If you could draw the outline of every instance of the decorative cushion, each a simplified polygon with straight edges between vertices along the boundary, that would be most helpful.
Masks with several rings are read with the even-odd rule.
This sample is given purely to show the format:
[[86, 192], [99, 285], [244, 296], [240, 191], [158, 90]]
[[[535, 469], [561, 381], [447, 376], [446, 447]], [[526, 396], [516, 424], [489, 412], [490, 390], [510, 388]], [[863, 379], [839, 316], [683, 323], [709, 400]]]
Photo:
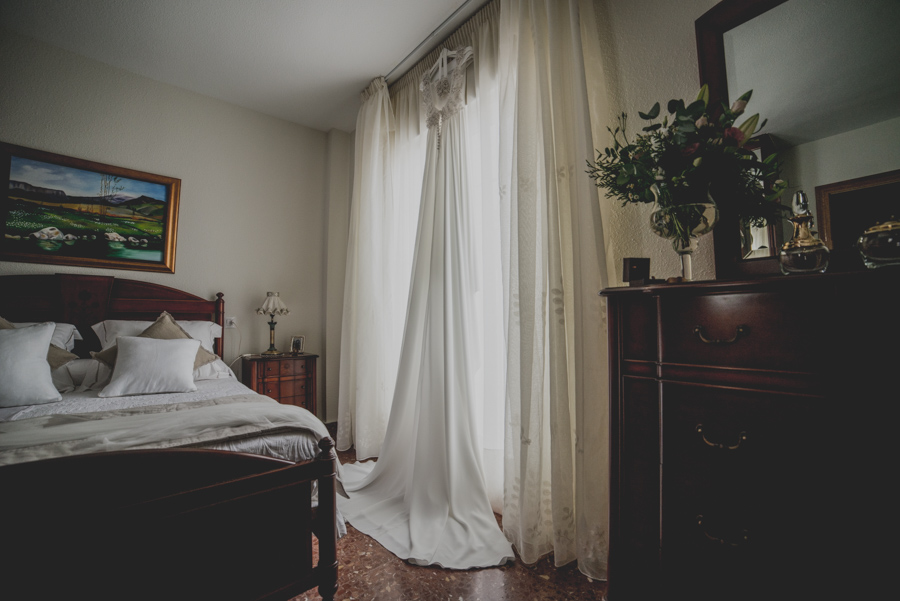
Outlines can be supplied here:
[[[62, 347], [68, 345], [70, 340], [73, 349], [77, 329], [72, 324], [57, 324], [53, 322], [45, 322], [54, 324], [51, 341], [48, 345], [48, 350], [45, 358], [53, 371], [69, 362], [79, 357]], [[26, 323], [14, 323], [0, 317], [0, 329], [26, 328], [44, 324]], [[60, 345], [55, 344], [54, 341], [59, 342]], [[81, 339], [79, 334], [77, 339]]]
[[8, 328], [0, 329], [0, 383], [0, 407], [9, 407], [47, 403], [62, 400], [52, 380], [50, 366], [47, 360], [47, 351], [54, 329], [54, 323], [48, 323], [19, 328]]
[[116, 346], [118, 350], [115, 366], [109, 384], [97, 394], [101, 397], [116, 397], [121, 396], [195, 391], [196, 387], [193, 379], [194, 361], [201, 343], [193, 339], [159, 339], [147, 337], [119, 337]]
[[[140, 333], [137, 337], [163, 340], [184, 339], [193, 339], [185, 330], [180, 327], [169, 313], [163, 312], [158, 319]], [[112, 367], [116, 366], [117, 346], [115, 344], [99, 352], [92, 352], [90, 356]], [[199, 345], [192, 370], [217, 360], [217, 356]]]
[[[101, 344], [101, 351], [114, 345], [118, 336], [138, 336], [155, 322], [151, 321], [114, 320], [106, 320], [93, 325], [92, 330], [96, 333]], [[200, 341], [202, 346], [208, 351], [213, 352], [215, 338], [222, 337], [222, 327], [218, 324], [210, 321], [178, 320], [174, 322], [191, 337]]]

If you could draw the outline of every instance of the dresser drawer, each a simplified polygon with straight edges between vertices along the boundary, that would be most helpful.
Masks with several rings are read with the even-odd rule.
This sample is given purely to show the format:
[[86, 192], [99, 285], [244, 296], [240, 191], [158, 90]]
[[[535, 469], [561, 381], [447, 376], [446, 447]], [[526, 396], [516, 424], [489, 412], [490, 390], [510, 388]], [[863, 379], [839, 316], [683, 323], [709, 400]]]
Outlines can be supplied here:
[[[760, 573], [786, 550], [808, 545], [822, 529], [820, 506], [827, 497], [830, 467], [823, 470], [822, 451], [834, 441], [826, 432], [822, 398], [710, 386], [662, 382], [662, 421], [665, 440], [662, 461], [662, 549], [663, 563], [670, 574], [690, 575], [690, 580], [712, 587], [738, 584], [745, 588], [757, 582]], [[701, 591], [691, 592], [703, 598]]]
[[821, 371], [829, 341], [823, 327], [822, 300], [800, 293], [793, 297], [763, 292], [755, 293], [692, 295], [671, 295], [660, 298], [661, 332], [661, 358], [663, 363], [759, 369], [808, 373]]

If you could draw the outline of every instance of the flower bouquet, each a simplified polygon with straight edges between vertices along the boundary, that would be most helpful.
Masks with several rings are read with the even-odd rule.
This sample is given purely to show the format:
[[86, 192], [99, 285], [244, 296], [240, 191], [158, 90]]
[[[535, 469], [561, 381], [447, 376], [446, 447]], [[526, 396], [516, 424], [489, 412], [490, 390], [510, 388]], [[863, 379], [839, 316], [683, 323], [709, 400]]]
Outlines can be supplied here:
[[596, 161], [588, 161], [588, 173], [597, 186], [606, 189], [606, 196], [620, 199], [623, 205], [630, 203], [657, 203], [656, 209], [651, 217], [651, 226], [654, 232], [670, 240], [678, 253], [690, 252], [696, 245], [696, 237], [712, 230], [721, 209], [738, 216], [743, 224], [761, 227], [778, 220], [788, 208], [777, 202], [787, 184], [779, 178], [780, 164], [776, 154], [761, 158], [747, 146], [754, 135], [765, 125], [756, 114], [735, 125], [736, 120], [744, 113], [753, 91], [745, 92], [730, 108], [723, 104], [718, 114], [710, 114], [708, 104], [708, 87], [704, 85], [693, 102], [687, 105], [680, 99], [669, 100], [666, 114], [659, 123], [660, 104], [656, 103], [647, 113], [639, 112], [640, 119], [651, 122], [630, 140], [626, 132], [627, 115], [623, 113], [615, 130], [609, 128], [614, 144], [598, 153]]

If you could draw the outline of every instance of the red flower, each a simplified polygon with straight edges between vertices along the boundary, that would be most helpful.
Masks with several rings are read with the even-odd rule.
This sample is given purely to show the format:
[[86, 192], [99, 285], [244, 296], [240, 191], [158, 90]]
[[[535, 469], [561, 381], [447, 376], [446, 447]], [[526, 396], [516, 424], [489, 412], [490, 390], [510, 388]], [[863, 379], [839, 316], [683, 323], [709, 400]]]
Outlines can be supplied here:
[[724, 130], [723, 135], [723, 139], [727, 145], [740, 145], [744, 138], [744, 134], [739, 128], [731, 127]]
[[686, 146], [680, 151], [683, 156], [688, 157], [692, 156], [696, 153], [700, 146], [699, 142], [695, 142]]

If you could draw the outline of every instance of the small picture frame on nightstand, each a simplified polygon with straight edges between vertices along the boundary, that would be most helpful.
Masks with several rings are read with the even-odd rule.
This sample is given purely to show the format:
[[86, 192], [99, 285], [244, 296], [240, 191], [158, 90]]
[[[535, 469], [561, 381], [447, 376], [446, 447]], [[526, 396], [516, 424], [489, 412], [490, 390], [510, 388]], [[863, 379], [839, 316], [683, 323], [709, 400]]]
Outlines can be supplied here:
[[300, 335], [298, 336], [292, 336], [290, 342], [290, 351], [292, 355], [297, 355], [302, 353], [304, 349], [305, 336]]

